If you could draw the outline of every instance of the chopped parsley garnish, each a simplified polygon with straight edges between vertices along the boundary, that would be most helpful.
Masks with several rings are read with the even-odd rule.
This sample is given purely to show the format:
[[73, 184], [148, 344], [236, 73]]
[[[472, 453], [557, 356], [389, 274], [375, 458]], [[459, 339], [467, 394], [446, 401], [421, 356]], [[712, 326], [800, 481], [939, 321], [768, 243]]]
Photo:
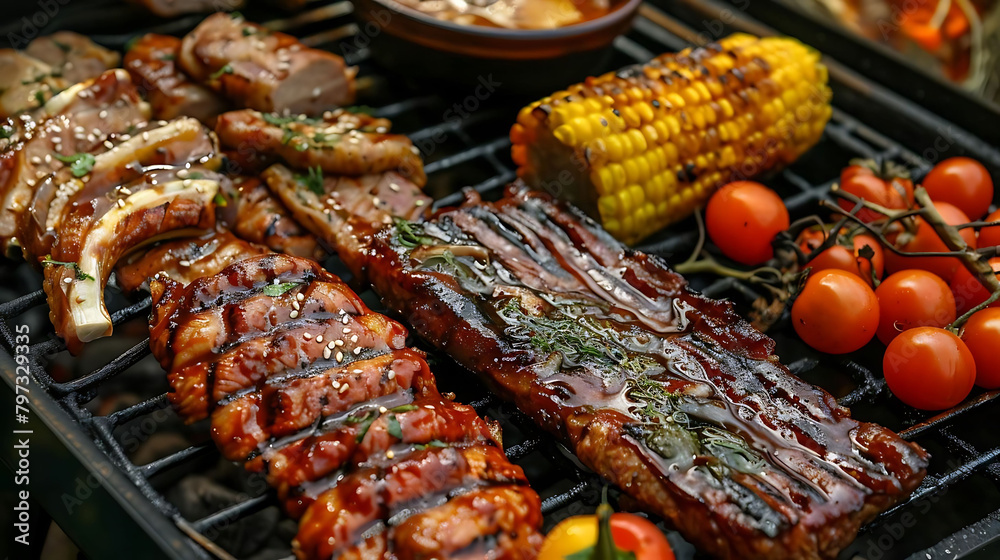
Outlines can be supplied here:
[[349, 416], [345, 419], [345, 422], [350, 425], [358, 425], [358, 432], [356, 436], [356, 442], [360, 443], [364, 438], [373, 423], [378, 417], [378, 413], [374, 411], [370, 411], [363, 416], [363, 417]]
[[255, 28], [251, 27], [244, 27], [242, 30], [242, 35], [245, 37], [251, 36], [257, 33], [258, 32]]
[[308, 175], [295, 174], [295, 180], [310, 191], [317, 195], [324, 195], [326, 192], [323, 185], [323, 172], [321, 167], [316, 166], [308, 169]]
[[37, 102], [39, 106], [43, 106], [47, 100], [43, 90], [36, 90], [34, 93], [34, 97]]
[[284, 283], [266, 285], [262, 290], [264, 295], [272, 297], [276, 297], [288, 292], [301, 284], [298, 282], [286, 282]]
[[227, 74], [233, 74], [233, 69], [231, 64], [227, 64], [222, 67], [218, 70], [209, 76], [209, 80], [215, 80], [219, 79], [222, 75]]
[[61, 162], [69, 164], [69, 168], [75, 177], [81, 177], [88, 174], [92, 169], [96, 161], [95, 157], [91, 154], [85, 153], [77, 153], [70, 156], [64, 156], [57, 153], [53, 156]]
[[188, 178], [194, 180], [199, 180], [204, 178], [204, 174], [196, 171], [197, 172], [193, 172], [189, 173]]
[[423, 235], [424, 231], [423, 226], [413, 222], [400, 218], [394, 218], [394, 225], [397, 231], [397, 239], [400, 244], [408, 248], [414, 248], [424, 245], [433, 245], [437, 241], [432, 237]]
[[165, 53], [158, 56], [158, 59], [162, 61], [172, 61], [176, 59], [176, 55], [172, 53]]
[[388, 416], [387, 429], [387, 433], [392, 436], [396, 438], [401, 440], [403, 439], [403, 435], [401, 426], [396, 416], [393, 414]]
[[302, 152], [308, 149], [308, 144], [304, 141], [300, 141], [302, 142], [298, 142], [294, 145], [294, 149], [299, 152]]
[[284, 116], [274, 113], [261, 113], [262, 119], [269, 124], [277, 126], [282, 126], [296, 122], [315, 125], [321, 123], [321, 120], [317, 118], [310, 118], [299, 115], [292, 115]]
[[416, 410], [420, 407], [412, 404], [407, 404], [405, 405], [401, 405], [388, 410], [392, 412], [397, 413], [402, 413]]
[[220, 207], [228, 207], [228, 202], [225, 196], [221, 193], [217, 192], [213, 198], [213, 202]]
[[51, 255], [47, 255], [42, 261], [42, 266], [62, 266], [74, 270], [76, 280], [80, 281], [87, 280], [95, 280], [94, 277], [82, 271], [77, 263], [71, 262], [56, 261], [51, 259]]
[[14, 133], [15, 129], [13, 127], [6, 125], [0, 125], [0, 139], [7, 139], [11, 137]]

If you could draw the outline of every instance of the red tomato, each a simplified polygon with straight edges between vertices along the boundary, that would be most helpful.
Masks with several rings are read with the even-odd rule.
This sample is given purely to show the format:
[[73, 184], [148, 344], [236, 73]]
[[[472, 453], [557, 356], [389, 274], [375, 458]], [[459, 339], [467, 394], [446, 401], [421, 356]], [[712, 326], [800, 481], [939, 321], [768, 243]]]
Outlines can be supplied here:
[[[814, 273], [822, 270], [837, 269], [852, 273], [858, 276], [867, 283], [872, 284], [872, 269], [874, 265], [875, 276], [880, 279], [884, 270], [884, 258], [881, 245], [874, 237], [864, 234], [857, 234], [852, 240], [853, 250], [841, 245], [835, 245], [827, 249], [809, 261], [807, 265], [812, 268]], [[871, 247], [874, 254], [870, 259], [860, 256], [860, 253], [865, 246]]]
[[993, 199], [994, 185], [989, 173], [983, 165], [972, 159], [965, 157], [955, 157], [944, 160], [933, 167], [924, 179], [922, 185], [926, 189], [932, 200], [946, 202], [954, 205], [972, 218], [984, 217]]
[[[886, 259], [886, 270], [891, 273], [901, 270], [918, 268], [932, 272], [940, 276], [947, 281], [950, 281], [958, 267], [962, 266], [958, 259], [953, 257], [904, 257], [887, 250]], [[948, 251], [947, 247], [930, 224], [918, 217], [917, 231], [909, 240], [898, 246], [902, 251], [923, 252], [939, 252]], [[948, 225], [964, 224], [970, 221], [964, 212], [952, 205], [944, 202], [935, 202], [934, 206]], [[977, 248], [975, 232], [970, 228], [960, 229], [960, 235], [971, 248]], [[908, 233], [901, 233], [899, 239], [906, 237]]]
[[[674, 560], [674, 555], [665, 536], [653, 523], [642, 517], [626, 513], [613, 513], [610, 519], [610, 528], [615, 546], [624, 551], [634, 553], [636, 560]], [[598, 540], [599, 526], [598, 516], [593, 515], [582, 515], [568, 518], [555, 526], [548, 534], [539, 553], [538, 560], [563, 560], [572, 555], [594, 546]]]
[[891, 275], [882, 282], [875, 291], [879, 303], [880, 319], [877, 335], [880, 341], [887, 344], [903, 331], [920, 326], [946, 327], [956, 320], [956, 304], [950, 288], [940, 277], [923, 270], [904, 270]]
[[[990, 227], [984, 227], [979, 231], [978, 242], [978, 247], [992, 247], [1000, 245], [1000, 226], [994, 226]], [[989, 222], [1000, 222], [1000, 210], [997, 210], [985, 218], [984, 221]]]
[[[902, 183], [892, 185], [869, 171], [867, 172], [857, 170], [851, 171], [854, 166], [850, 166], [841, 173], [840, 189], [868, 201], [890, 209], [906, 209], [912, 200], [912, 186], [908, 198]], [[872, 222], [884, 217], [883, 215], [867, 208], [862, 208], [857, 214], [858, 218], [866, 222]], [[856, 205], [847, 199], [838, 199], [838, 204], [844, 209], [850, 211]]]
[[972, 353], [961, 339], [949, 331], [934, 327], [918, 327], [903, 332], [888, 345], [883, 360], [884, 375], [890, 390], [904, 403], [923, 410], [941, 410], [950, 408], [958, 404], [968, 396], [976, 379], [976, 366]]
[[[990, 297], [990, 291], [980, 283], [978, 279], [972, 275], [965, 266], [960, 266], [956, 271], [950, 285], [959, 313], [965, 313], [986, 300]], [[1000, 257], [993, 257], [988, 262], [995, 273], [1000, 273]], [[992, 303], [989, 307], [1000, 307], [1000, 301]]]
[[818, 248], [827, 239], [827, 232], [819, 227], [811, 227], [801, 231], [797, 237], [796, 242], [803, 253], [807, 256]]
[[976, 366], [976, 377], [975, 384], [986, 389], [993, 389], [1000, 388], [1000, 354], [997, 350], [1000, 346], [1000, 309], [988, 308], [977, 312], [968, 319], [962, 329], [961, 336], [974, 358]]
[[706, 222], [708, 234], [712, 240], [727, 257], [746, 265], [759, 265], [773, 257], [772, 241], [776, 234], [789, 227], [789, 215], [781, 198], [770, 189], [758, 183], [747, 181], [738, 181], [726, 185], [713, 194], [706, 208]]
[[833, 354], [840, 354], [858, 350], [870, 341], [875, 334], [879, 323], [879, 311], [878, 302], [872, 289], [856, 275], [840, 270], [831, 269], [812, 274], [793, 304], [791, 312], [792, 321], [797, 334], [808, 345], [820, 351]]

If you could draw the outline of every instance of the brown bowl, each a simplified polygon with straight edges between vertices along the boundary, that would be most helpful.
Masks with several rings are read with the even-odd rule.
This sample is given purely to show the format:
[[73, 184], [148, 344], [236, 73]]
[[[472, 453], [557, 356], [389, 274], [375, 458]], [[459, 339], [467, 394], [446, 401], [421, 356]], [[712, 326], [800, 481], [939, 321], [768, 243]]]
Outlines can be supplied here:
[[438, 19], [390, 0], [355, 0], [355, 12], [361, 21], [361, 29], [356, 41], [369, 41], [373, 58], [384, 67], [405, 76], [502, 89], [502, 93], [544, 95], [577, 82], [606, 65], [612, 53], [612, 43], [616, 37], [628, 30], [642, 0], [619, 0], [608, 14], [585, 22], [555, 29], [535, 30], [511, 29], [459, 24]]

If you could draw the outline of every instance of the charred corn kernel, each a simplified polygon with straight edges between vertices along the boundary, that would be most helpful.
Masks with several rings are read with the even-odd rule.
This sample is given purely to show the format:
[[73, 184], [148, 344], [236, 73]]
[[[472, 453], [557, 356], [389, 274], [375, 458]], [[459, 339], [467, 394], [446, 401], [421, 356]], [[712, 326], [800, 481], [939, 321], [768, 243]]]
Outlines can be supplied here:
[[564, 194], [605, 225], [609, 232], [627, 242], [635, 242], [702, 205], [718, 186], [747, 174], [747, 169], [759, 174], [790, 162], [817, 142], [831, 113], [826, 69], [820, 63], [818, 54], [791, 38], [757, 38], [740, 34], [722, 39], [713, 49], [662, 55], [649, 64], [591, 78], [522, 109], [511, 132], [512, 152], [520, 177], [535, 187], [553, 183], [564, 170], [580, 171], [588, 178]]

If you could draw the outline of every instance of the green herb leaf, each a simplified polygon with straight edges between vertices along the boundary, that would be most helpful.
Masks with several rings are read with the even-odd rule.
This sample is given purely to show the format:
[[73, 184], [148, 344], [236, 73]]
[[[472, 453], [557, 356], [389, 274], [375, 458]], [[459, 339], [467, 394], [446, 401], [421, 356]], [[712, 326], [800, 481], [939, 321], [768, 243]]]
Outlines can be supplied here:
[[95, 280], [94, 277], [82, 271], [77, 263], [73, 262], [65, 262], [52, 260], [50, 255], [47, 255], [42, 261], [42, 266], [61, 266], [75, 270], [75, 278], [80, 281], [87, 280]]
[[271, 284], [266, 285], [261, 291], [266, 295], [272, 297], [277, 297], [293, 289], [302, 284], [298, 282], [285, 282], [287, 283]]
[[176, 59], [176, 55], [172, 53], [165, 53], [158, 56], [158, 60], [165, 61], [172, 61]]
[[387, 433], [392, 436], [398, 439], [403, 440], [403, 435], [401, 425], [394, 414], [388, 417], [387, 429]]
[[427, 445], [431, 447], [444, 448], [450, 447], [448, 446], [450, 445], [446, 443], [436, 439], [429, 441]]
[[345, 111], [357, 114], [365, 114], [371, 116], [377, 111], [375, 108], [365, 105], [360, 105], [356, 106], [352, 106], [344, 108]]
[[92, 154], [84, 153], [77, 153], [70, 156], [64, 156], [57, 153], [53, 156], [61, 162], [69, 164], [69, 168], [75, 177], [81, 177], [88, 174], [92, 169], [96, 161]]
[[269, 124], [277, 126], [282, 126], [293, 123], [299, 123], [315, 125], [323, 122], [319, 119], [315, 118], [309, 118], [302, 115], [294, 115], [282, 116], [276, 113], [261, 113], [262, 119]]
[[424, 235], [424, 230], [422, 225], [400, 218], [393, 219], [397, 233], [396, 237], [398, 242], [405, 247], [412, 249], [423, 245], [432, 245], [436, 243], [435, 238]]
[[412, 404], [407, 404], [405, 405], [401, 405], [390, 409], [391, 412], [396, 413], [402, 413], [416, 410], [420, 407]]
[[360, 417], [350, 416], [344, 421], [348, 424], [353, 425], [358, 425], [358, 432], [356, 436], [356, 442], [360, 443], [364, 438], [373, 423], [379, 416], [377, 412], [371, 411]]
[[249, 27], [244, 27], [242, 30], [242, 35], [245, 37], [251, 36], [259, 32], [256, 28], [247, 26]]
[[8, 139], [13, 135], [15, 131], [14, 127], [9, 126], [5, 124], [0, 126], [0, 139]]
[[306, 141], [302, 141], [300, 142], [299, 142], [294, 145], [294, 149], [299, 152], [302, 152], [308, 149], [308, 145]]
[[199, 180], [204, 178], [204, 174], [200, 172], [193, 172], [189, 173], [188, 178], [194, 180]]
[[220, 207], [228, 207], [228, 202], [223, 193], [217, 192], [213, 198], [213, 202]]
[[43, 90], [39, 89], [34, 92], [34, 97], [39, 107], [43, 106], [47, 100]]
[[317, 166], [308, 169], [308, 175], [295, 174], [295, 180], [310, 191], [319, 196], [326, 194], [323, 184], [323, 172], [321, 167]]
[[222, 75], [227, 74], [233, 74], [233, 69], [231, 64], [227, 64], [222, 67], [218, 70], [209, 76], [209, 80], [215, 80], [219, 79]]

